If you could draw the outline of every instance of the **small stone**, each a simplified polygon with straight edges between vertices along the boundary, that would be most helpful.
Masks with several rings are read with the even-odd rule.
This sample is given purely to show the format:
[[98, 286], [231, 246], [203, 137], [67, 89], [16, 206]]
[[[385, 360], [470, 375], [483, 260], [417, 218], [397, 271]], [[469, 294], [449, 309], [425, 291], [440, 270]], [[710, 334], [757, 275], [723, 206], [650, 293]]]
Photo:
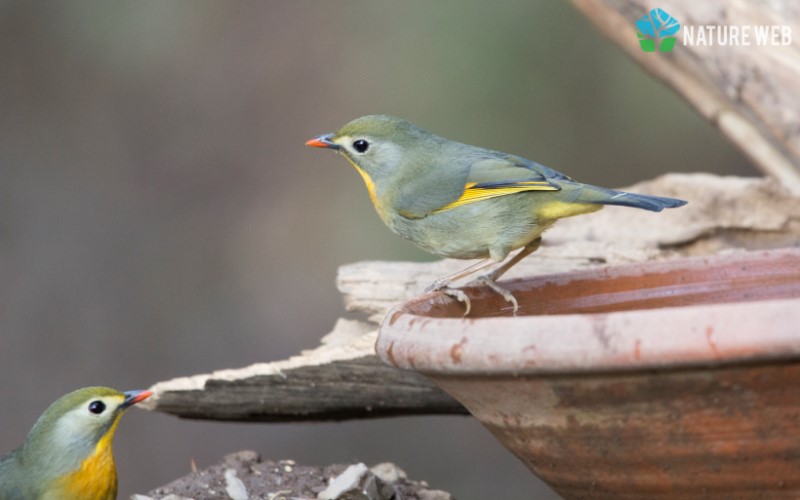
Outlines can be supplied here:
[[407, 478], [407, 474], [403, 470], [392, 463], [388, 462], [380, 463], [374, 466], [370, 469], [372, 473], [384, 482], [392, 484], [397, 482], [398, 480]]
[[[369, 474], [364, 481], [360, 492], [351, 492], [354, 493], [361, 493], [369, 500], [395, 500], [401, 498], [394, 486], [381, 480], [380, 478], [373, 474]], [[356, 494], [354, 498], [359, 498]]]
[[369, 474], [361, 486], [360, 491], [362, 493], [369, 499], [378, 499], [383, 500], [384, 498], [380, 493], [380, 481], [375, 475]]
[[226, 485], [226, 492], [231, 500], [249, 500], [249, 496], [244, 484], [237, 476], [236, 470], [232, 469], [227, 469], [224, 474]]
[[268, 493], [267, 498], [269, 500], [287, 500], [286, 494], [287, 495], [292, 494], [292, 490], [282, 490], [272, 493]]
[[440, 490], [430, 490], [426, 489], [424, 490], [420, 490], [417, 494], [419, 500], [453, 500], [453, 497], [448, 493], [444, 491]]
[[257, 452], [250, 450], [245, 450], [238, 452], [229, 454], [224, 456], [223, 461], [224, 464], [230, 467], [236, 467], [239, 465], [247, 465], [258, 462], [260, 460], [260, 456]]
[[316, 497], [320, 500], [336, 500], [346, 492], [353, 489], [360, 489], [360, 484], [362, 479], [369, 471], [366, 465], [361, 463], [351, 465], [342, 473], [338, 476], [330, 480], [326, 489], [320, 492]]

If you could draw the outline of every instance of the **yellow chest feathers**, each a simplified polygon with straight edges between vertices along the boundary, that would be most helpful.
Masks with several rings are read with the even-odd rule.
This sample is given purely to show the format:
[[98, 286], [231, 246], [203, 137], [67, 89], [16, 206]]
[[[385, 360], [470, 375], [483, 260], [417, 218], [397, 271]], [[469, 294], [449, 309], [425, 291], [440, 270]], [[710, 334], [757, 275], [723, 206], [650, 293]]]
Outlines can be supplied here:
[[351, 159], [349, 157], [345, 156], [348, 161], [357, 171], [363, 179], [368, 190], [370, 198], [373, 204], [377, 209], [378, 203], [375, 187], [374, 183], [369, 175]]
[[376, 187], [370, 175], [366, 172], [348, 157], [346, 155], [345, 157], [361, 176], [367, 188], [370, 199], [380, 218], [389, 226], [389, 217], [383, 202], [377, 196]]
[[117, 480], [116, 469], [112, 451], [112, 442], [114, 431], [113, 427], [98, 443], [93, 453], [83, 461], [79, 468], [56, 480], [45, 496], [45, 500], [67, 499], [80, 500], [115, 500], [117, 495]]

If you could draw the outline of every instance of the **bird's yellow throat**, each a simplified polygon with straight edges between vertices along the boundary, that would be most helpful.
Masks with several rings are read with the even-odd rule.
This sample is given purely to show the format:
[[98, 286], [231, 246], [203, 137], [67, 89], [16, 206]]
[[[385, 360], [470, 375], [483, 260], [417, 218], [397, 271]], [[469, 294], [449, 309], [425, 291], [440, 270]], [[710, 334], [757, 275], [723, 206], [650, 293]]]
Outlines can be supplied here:
[[351, 159], [347, 156], [343, 155], [348, 161], [357, 171], [363, 179], [368, 190], [369, 195], [372, 202], [375, 207], [380, 211], [376, 193], [376, 188], [374, 183], [368, 173], [361, 168]]
[[53, 499], [74, 498], [90, 498], [98, 500], [115, 500], [117, 493], [117, 482], [116, 469], [112, 449], [113, 438], [120, 419], [120, 414], [106, 433], [98, 442], [92, 454], [87, 457], [81, 464], [79, 468], [57, 480], [51, 491], [57, 492]]

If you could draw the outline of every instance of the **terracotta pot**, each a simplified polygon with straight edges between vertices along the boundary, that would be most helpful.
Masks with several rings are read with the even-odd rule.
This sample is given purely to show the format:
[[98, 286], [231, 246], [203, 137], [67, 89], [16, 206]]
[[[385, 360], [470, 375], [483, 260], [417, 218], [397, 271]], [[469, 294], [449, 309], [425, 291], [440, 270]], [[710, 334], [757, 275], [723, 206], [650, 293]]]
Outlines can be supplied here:
[[594, 269], [505, 283], [520, 302], [520, 316], [512, 317], [503, 298], [485, 289], [469, 289], [475, 318], [463, 318], [463, 305], [440, 293], [425, 295], [393, 309], [383, 323], [377, 345], [378, 354], [388, 363], [425, 374], [463, 404], [515, 455], [565, 498], [723, 498], [766, 497], [800, 498], [800, 249], [784, 249]]

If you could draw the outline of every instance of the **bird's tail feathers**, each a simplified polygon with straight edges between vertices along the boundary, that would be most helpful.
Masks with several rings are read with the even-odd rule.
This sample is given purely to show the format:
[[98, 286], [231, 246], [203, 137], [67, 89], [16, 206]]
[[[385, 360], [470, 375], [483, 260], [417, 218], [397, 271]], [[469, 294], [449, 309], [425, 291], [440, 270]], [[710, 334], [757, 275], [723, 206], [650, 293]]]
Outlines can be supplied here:
[[656, 212], [660, 212], [665, 208], [676, 208], [684, 205], [688, 202], [679, 199], [657, 196], [632, 193], [608, 189], [590, 185], [582, 185], [579, 189], [575, 202], [582, 203], [605, 205], [614, 205], [638, 208]]

